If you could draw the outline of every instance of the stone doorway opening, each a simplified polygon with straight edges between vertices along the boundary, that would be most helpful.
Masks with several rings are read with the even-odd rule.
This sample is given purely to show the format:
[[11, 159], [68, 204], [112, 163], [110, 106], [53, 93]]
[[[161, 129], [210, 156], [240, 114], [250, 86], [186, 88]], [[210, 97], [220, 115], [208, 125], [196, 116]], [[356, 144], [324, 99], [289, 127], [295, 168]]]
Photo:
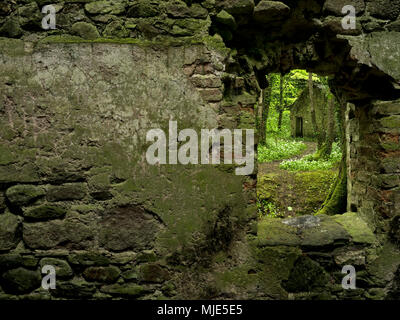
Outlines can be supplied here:
[[301, 117], [296, 117], [296, 137], [298, 137], [302, 138], [303, 136], [303, 118]]
[[[321, 76], [310, 73], [305, 70], [293, 70], [285, 75], [279, 74], [273, 74], [267, 75], [269, 87], [261, 91], [261, 97], [257, 105], [256, 118], [258, 133], [258, 152], [257, 201], [258, 213], [261, 218], [266, 216], [284, 218], [317, 214], [329, 200], [333, 192], [345, 152], [344, 114], [341, 110], [343, 102], [334, 96], [329, 85], [329, 77]], [[336, 208], [329, 208], [329, 214], [336, 214], [343, 213], [346, 209], [346, 195], [344, 191], [335, 204]]]

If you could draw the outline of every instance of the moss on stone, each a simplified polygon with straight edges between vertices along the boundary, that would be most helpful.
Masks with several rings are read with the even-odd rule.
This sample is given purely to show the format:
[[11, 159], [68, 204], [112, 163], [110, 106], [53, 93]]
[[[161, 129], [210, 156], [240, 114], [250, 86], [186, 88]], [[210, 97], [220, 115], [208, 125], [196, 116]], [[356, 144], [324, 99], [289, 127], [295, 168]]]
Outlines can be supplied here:
[[[329, 216], [322, 215], [318, 217], [310, 216], [303, 216], [296, 218], [286, 219], [285, 220], [265, 217], [260, 220], [258, 225], [257, 242], [258, 246], [262, 247], [267, 246], [277, 246], [281, 245], [292, 246], [321, 247], [341, 243], [345, 243], [350, 240], [350, 236], [342, 226]], [[315, 222], [310, 225], [308, 222], [310, 220], [315, 220]]]
[[118, 1], [97, 1], [93, 2], [91, 1], [85, 5], [85, 9], [88, 13], [93, 14], [108, 14], [117, 15], [125, 12], [126, 3], [124, 1], [120, 1], [116, 0]]
[[18, 269], [13, 269], [6, 272], [2, 275], [0, 282], [2, 287], [6, 292], [16, 294], [27, 293], [39, 287], [41, 280], [39, 272], [30, 270], [23, 268], [16, 268]]
[[216, 19], [216, 21], [232, 29], [236, 29], [237, 25], [234, 17], [224, 10], [222, 10], [217, 14]]
[[14, 56], [18, 56], [25, 55], [24, 42], [24, 41], [16, 39], [12, 39], [8, 38], [0, 37], [0, 52], [4, 54]]
[[20, 234], [19, 227], [21, 222], [19, 217], [8, 212], [0, 215], [0, 250], [4, 251], [5, 250], [9, 250], [15, 248], [20, 240]]
[[333, 219], [343, 226], [352, 238], [353, 242], [357, 243], [368, 244], [372, 244], [376, 242], [376, 239], [374, 234], [369, 227], [365, 221], [357, 215], [357, 213], [352, 212], [348, 212], [341, 215], [337, 215], [333, 216]]
[[4, 36], [12, 38], [19, 38], [22, 34], [23, 32], [20, 26], [18, 19], [15, 17], [9, 17], [5, 22], [0, 28], [0, 36]]
[[316, 262], [305, 256], [300, 256], [294, 264], [287, 281], [283, 281], [283, 286], [287, 291], [296, 293], [301, 292], [310, 292], [316, 290], [322, 290], [328, 283], [329, 277], [323, 268]]
[[107, 258], [104, 254], [96, 252], [76, 252], [78, 253], [73, 253], [68, 256], [68, 260], [72, 265], [93, 266], [101, 266], [108, 265], [110, 262], [109, 258]]
[[42, 220], [59, 219], [64, 217], [67, 211], [63, 208], [58, 206], [45, 204], [37, 207], [26, 209], [23, 214], [25, 218], [33, 220]]
[[22, 206], [26, 205], [39, 198], [44, 196], [46, 193], [44, 188], [32, 185], [17, 185], [9, 188], [6, 192], [6, 196], [12, 205], [18, 206]]
[[73, 272], [72, 269], [66, 261], [61, 259], [54, 258], [48, 257], [49, 258], [44, 258], [40, 260], [40, 267], [42, 268], [46, 265], [50, 265], [54, 267], [55, 269], [57, 278], [61, 278], [61, 279], [65, 278], [69, 278], [73, 276]]
[[76, 22], [72, 27], [72, 32], [85, 39], [92, 40], [96, 39], [100, 37], [99, 33], [96, 27], [93, 25], [89, 23], [83, 22]]
[[127, 31], [123, 24], [119, 21], [112, 21], [112, 22], [108, 24], [103, 32], [103, 36], [107, 38], [113, 38], [111, 37], [121, 38], [125, 38], [129, 36], [129, 31]]
[[347, 203], [347, 176], [346, 163], [343, 157], [341, 164], [340, 170], [335, 182], [331, 187], [328, 196], [322, 205], [321, 209], [316, 214], [322, 214], [333, 215], [342, 213], [346, 211]]
[[100, 291], [106, 293], [114, 295], [116, 295], [128, 297], [138, 297], [143, 295], [149, 292], [149, 291], [142, 286], [135, 284], [113, 284], [115, 285], [110, 285], [101, 287]]
[[110, 266], [108, 267], [90, 267], [86, 269], [83, 273], [84, 278], [88, 281], [94, 281], [104, 283], [111, 283], [115, 282], [118, 278], [120, 274], [120, 270], [116, 267], [114, 266]]

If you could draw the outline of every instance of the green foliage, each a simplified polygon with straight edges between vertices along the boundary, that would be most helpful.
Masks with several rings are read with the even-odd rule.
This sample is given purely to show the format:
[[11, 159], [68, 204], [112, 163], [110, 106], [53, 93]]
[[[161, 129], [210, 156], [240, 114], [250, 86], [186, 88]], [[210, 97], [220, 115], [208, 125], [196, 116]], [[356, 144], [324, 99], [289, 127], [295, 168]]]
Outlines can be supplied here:
[[341, 160], [342, 156], [341, 149], [338, 143], [333, 143], [332, 152], [329, 158], [325, 159], [315, 160], [314, 154], [304, 156], [303, 158], [296, 160], [290, 160], [284, 161], [280, 164], [280, 168], [291, 171], [305, 171], [324, 170], [332, 168], [338, 164]]
[[[308, 73], [306, 70], [293, 70], [289, 73], [283, 77], [283, 107], [292, 105], [300, 95], [303, 90], [307, 87]], [[280, 74], [271, 74], [270, 86], [272, 86], [271, 95], [271, 109], [275, 110], [279, 110], [280, 104]], [[317, 76], [318, 75], [313, 75], [313, 82], [323, 83], [323, 79]]]
[[269, 113], [267, 124], [267, 137], [277, 137], [283, 139], [290, 139], [291, 137], [290, 111], [284, 111], [283, 114], [282, 121], [282, 125], [280, 131], [278, 128], [278, 121], [279, 113], [276, 109], [272, 109]]
[[277, 160], [287, 159], [294, 156], [300, 154], [305, 148], [306, 150], [306, 146], [303, 142], [297, 141], [290, 141], [283, 139], [269, 137], [267, 140], [267, 146], [258, 146], [258, 162], [269, 162]]
[[278, 131], [278, 119], [279, 113], [275, 110], [271, 110], [268, 120], [267, 125], [268, 132], [266, 141], [266, 145], [258, 145], [258, 161], [261, 162], [272, 162], [271, 161], [287, 159], [299, 154], [306, 149], [306, 145], [303, 142], [295, 140], [291, 138], [290, 125], [290, 112], [286, 111], [283, 113], [282, 126], [280, 131]]
[[284, 216], [283, 214], [279, 212], [279, 208], [273, 203], [268, 201], [265, 199], [258, 199], [257, 204], [258, 214], [260, 218], [264, 216], [267, 216], [275, 218], [283, 218]]

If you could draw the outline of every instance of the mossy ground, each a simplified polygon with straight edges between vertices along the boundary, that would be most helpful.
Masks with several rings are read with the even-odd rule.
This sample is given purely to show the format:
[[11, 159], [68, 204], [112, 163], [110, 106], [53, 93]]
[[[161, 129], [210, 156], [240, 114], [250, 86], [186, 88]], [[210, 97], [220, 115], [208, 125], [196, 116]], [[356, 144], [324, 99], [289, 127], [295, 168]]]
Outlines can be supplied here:
[[[331, 186], [335, 181], [338, 171], [337, 169], [310, 171], [303, 171], [293, 172], [280, 169], [279, 166], [280, 161], [264, 164], [259, 164], [260, 167], [257, 184], [257, 190], [258, 208], [260, 215], [267, 215], [275, 217], [290, 217], [308, 214], [313, 214], [318, 211], [328, 195]], [[310, 153], [315, 146], [311, 143], [305, 153]]]

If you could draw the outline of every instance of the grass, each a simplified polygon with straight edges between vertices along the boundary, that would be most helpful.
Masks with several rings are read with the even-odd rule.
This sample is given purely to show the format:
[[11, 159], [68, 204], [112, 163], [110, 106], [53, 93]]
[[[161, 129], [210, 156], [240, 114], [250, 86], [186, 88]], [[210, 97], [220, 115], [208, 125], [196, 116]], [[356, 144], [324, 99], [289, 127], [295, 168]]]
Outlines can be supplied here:
[[302, 142], [293, 140], [293, 141], [288, 140], [280, 138], [271, 138], [267, 138], [267, 145], [262, 145], [258, 147], [258, 161], [261, 162], [271, 162], [271, 161], [287, 159], [294, 156], [299, 154], [306, 149], [306, 145]]
[[271, 112], [268, 122], [267, 128], [268, 128], [267, 136], [265, 145], [258, 145], [258, 162], [269, 162], [286, 159], [290, 158], [299, 154], [306, 149], [306, 145], [302, 141], [298, 139], [294, 139], [291, 137], [290, 126], [290, 112], [286, 110], [283, 114], [281, 131], [277, 129], [277, 118], [278, 114], [275, 112]]
[[280, 164], [280, 168], [291, 171], [308, 171], [323, 170], [327, 170], [332, 168], [336, 166], [341, 160], [342, 154], [338, 143], [334, 143], [332, 147], [332, 152], [329, 158], [317, 160], [313, 160], [313, 156], [312, 154], [304, 156], [303, 158], [295, 160], [288, 160], [284, 161]]

